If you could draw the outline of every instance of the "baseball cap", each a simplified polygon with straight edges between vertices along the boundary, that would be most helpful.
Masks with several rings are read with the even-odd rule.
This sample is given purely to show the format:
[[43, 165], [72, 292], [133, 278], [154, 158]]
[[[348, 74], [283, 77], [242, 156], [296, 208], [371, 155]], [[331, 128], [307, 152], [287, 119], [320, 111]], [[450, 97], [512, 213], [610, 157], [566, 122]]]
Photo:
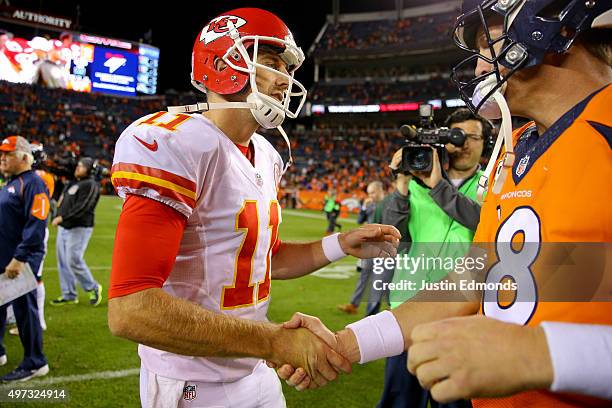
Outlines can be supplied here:
[[31, 153], [31, 147], [28, 141], [24, 137], [20, 136], [9, 136], [4, 139], [0, 145], [0, 151], [11, 152], [18, 151], [32, 154]]

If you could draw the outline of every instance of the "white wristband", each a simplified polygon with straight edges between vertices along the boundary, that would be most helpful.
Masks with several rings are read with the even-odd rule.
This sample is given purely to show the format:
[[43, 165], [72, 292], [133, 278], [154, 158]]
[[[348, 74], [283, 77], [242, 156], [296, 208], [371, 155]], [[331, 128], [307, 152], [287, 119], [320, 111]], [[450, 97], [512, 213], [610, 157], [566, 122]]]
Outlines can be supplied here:
[[326, 237], [322, 239], [322, 248], [325, 256], [330, 262], [334, 262], [347, 256], [342, 249], [339, 242], [339, 233], [335, 233]]
[[360, 365], [378, 359], [400, 355], [404, 350], [404, 341], [401, 329], [394, 315], [389, 311], [384, 311], [373, 316], [368, 317], [354, 323], [347, 325], [346, 328], [352, 330], [356, 337], [360, 352]]
[[539, 325], [543, 328], [546, 336], [554, 374], [554, 379], [550, 389], [554, 392], [566, 392], [575, 393], [612, 400], [612, 326], [606, 325], [582, 324], [554, 322], [543, 322]]

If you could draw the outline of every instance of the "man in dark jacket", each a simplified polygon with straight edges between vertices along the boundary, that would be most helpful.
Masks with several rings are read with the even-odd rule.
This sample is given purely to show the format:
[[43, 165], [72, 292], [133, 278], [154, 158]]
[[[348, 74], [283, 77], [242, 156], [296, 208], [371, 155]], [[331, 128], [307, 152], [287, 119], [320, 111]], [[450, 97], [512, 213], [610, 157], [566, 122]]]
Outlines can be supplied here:
[[[7, 183], [0, 191], [0, 273], [10, 279], [15, 279], [21, 274], [34, 273], [36, 278], [44, 256], [44, 242], [46, 222], [49, 211], [49, 200], [47, 188], [42, 180], [32, 170], [33, 159], [28, 141], [20, 136], [9, 136], [0, 143], [0, 170], [7, 178]], [[39, 319], [37, 301], [37, 291], [35, 286], [31, 291], [20, 296], [12, 301], [13, 308], [21, 342], [24, 348], [24, 356], [17, 368], [0, 378], [1, 382], [25, 381], [31, 378], [46, 375], [49, 369], [43, 350], [42, 330]], [[0, 307], [0, 365], [7, 364], [7, 357], [3, 344], [6, 320], [7, 303]]]
[[[346, 304], [338, 305], [337, 308], [342, 311], [349, 314], [356, 314], [363, 295], [369, 283], [372, 279], [373, 273], [373, 263], [371, 259], [359, 259], [357, 270], [361, 274], [353, 294], [350, 303]], [[377, 206], [385, 197], [383, 183], [379, 181], [374, 181], [368, 184], [367, 191], [368, 197], [364, 200], [357, 220], [358, 224], [371, 223], [381, 223], [381, 220], [375, 220]], [[366, 311], [366, 316], [377, 313], [381, 305], [369, 301]]]
[[99, 305], [102, 299], [102, 287], [93, 277], [84, 259], [84, 254], [93, 231], [94, 221], [94, 213], [100, 194], [99, 187], [92, 174], [94, 166], [94, 161], [88, 157], [80, 159], [75, 170], [75, 180], [66, 185], [59, 202], [58, 216], [52, 220], [52, 226], [58, 226], [58, 231], [56, 244], [58, 267], [62, 296], [50, 302], [54, 306], [59, 306], [78, 303], [76, 284], [77, 279], [84, 290], [89, 293], [89, 300], [91, 305], [95, 306]]

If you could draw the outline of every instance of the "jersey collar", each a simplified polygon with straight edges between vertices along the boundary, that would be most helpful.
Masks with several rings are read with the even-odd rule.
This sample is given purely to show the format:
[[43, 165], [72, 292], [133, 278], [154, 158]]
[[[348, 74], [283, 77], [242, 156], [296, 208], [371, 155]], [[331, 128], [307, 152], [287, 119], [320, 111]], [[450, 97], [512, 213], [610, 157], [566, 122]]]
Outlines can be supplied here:
[[573, 107], [562, 116], [539, 137], [535, 126], [531, 126], [526, 129], [520, 137], [515, 149], [516, 158], [512, 170], [512, 175], [515, 185], [518, 185], [521, 180], [526, 176], [534, 164], [575, 121], [582, 113], [588, 104], [595, 96], [608, 87], [612, 85], [608, 84], [590, 95]]

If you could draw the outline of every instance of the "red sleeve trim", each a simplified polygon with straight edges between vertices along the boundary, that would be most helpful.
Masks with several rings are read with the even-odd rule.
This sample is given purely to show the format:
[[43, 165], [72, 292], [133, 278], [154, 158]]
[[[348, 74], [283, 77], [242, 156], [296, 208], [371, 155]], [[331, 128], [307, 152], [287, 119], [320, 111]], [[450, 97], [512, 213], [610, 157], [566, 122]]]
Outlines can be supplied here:
[[127, 187], [136, 190], [144, 188], [148, 188], [157, 192], [163, 197], [165, 197], [187, 205], [189, 208], [194, 209], [197, 201], [194, 198], [188, 197], [180, 193], [169, 188], [164, 187], [148, 181], [131, 179], [113, 176], [112, 181], [113, 186], [117, 189], [121, 187]]
[[172, 271], [186, 224], [186, 217], [167, 205], [151, 199], [135, 195], [128, 195], [120, 216], [115, 238], [109, 292], [109, 299], [124, 296], [150, 288], [161, 288]]
[[196, 193], [196, 183], [184, 177], [179, 176], [173, 173], [159, 169], [131, 163], [117, 163], [112, 166], [111, 171], [113, 173], [122, 171], [136, 173], [161, 179], [170, 182], [193, 192]]

